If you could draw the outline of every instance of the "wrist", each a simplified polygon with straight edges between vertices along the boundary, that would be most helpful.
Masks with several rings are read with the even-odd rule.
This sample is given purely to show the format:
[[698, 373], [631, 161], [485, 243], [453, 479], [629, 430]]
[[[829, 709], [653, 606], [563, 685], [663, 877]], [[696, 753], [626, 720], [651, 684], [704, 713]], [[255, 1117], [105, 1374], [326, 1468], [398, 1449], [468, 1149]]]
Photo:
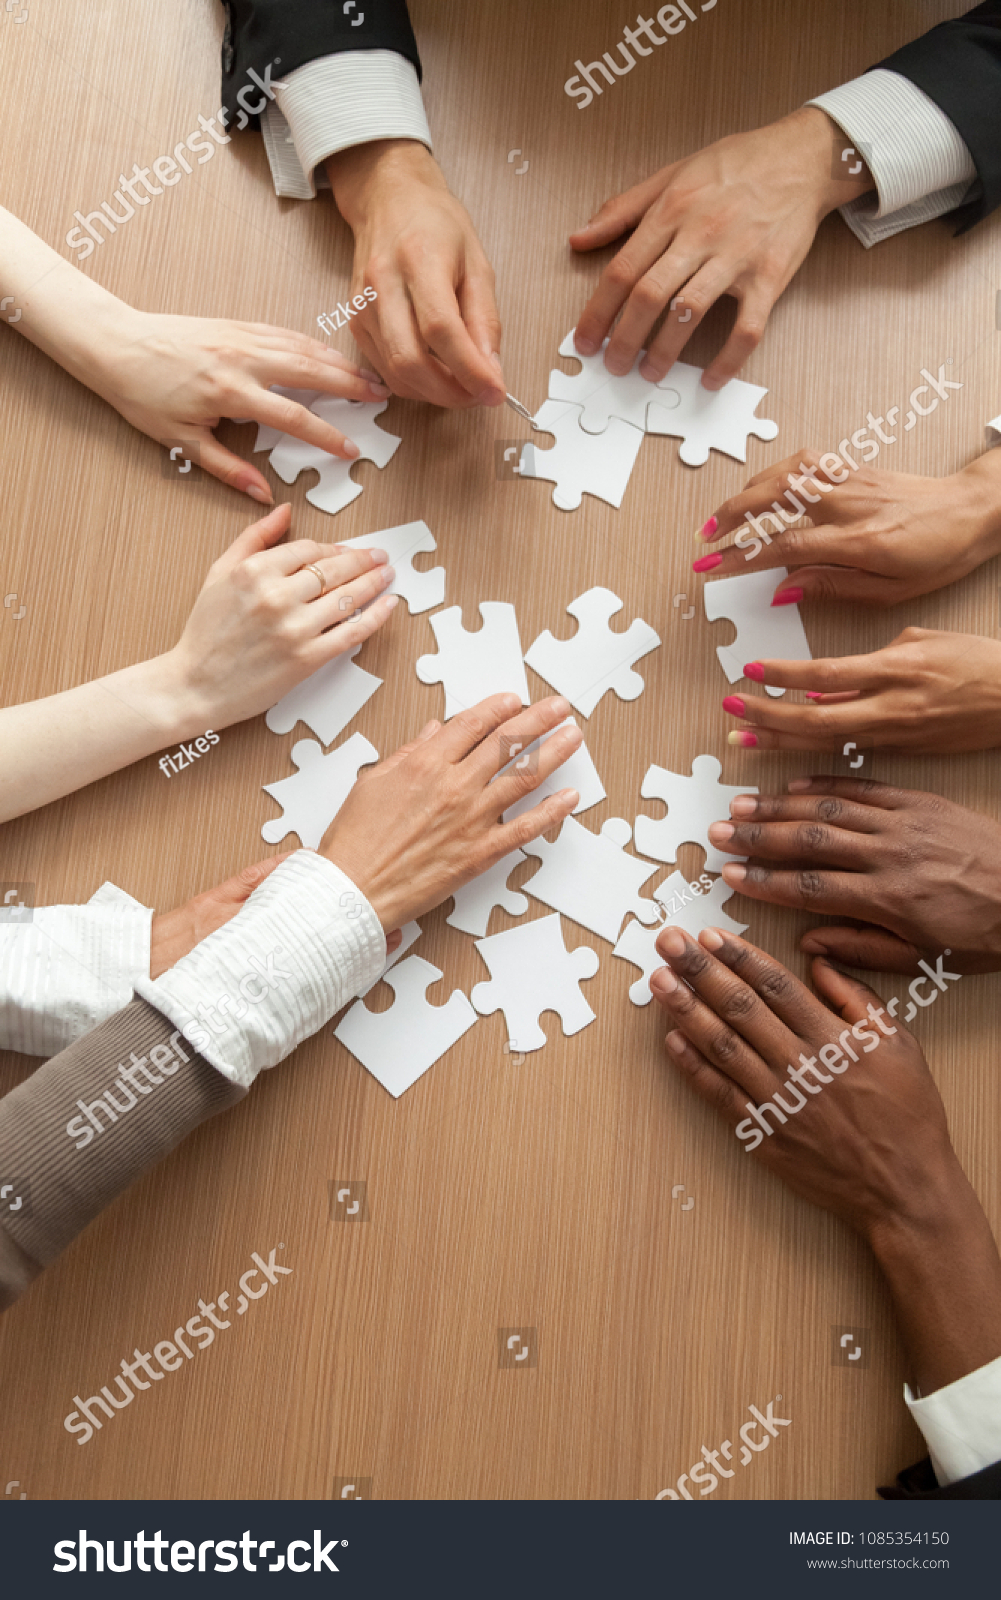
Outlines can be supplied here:
[[851, 147], [849, 138], [827, 113], [815, 106], [803, 106], [784, 120], [794, 137], [798, 160], [802, 160], [813, 175], [817, 223], [835, 209], [876, 188], [870, 169], [860, 157], [854, 158], [849, 165], [861, 164], [860, 172], [852, 174], [842, 157], [842, 152]]
[[223, 727], [227, 725], [207, 689], [188, 668], [177, 647], [162, 655], [127, 669], [107, 680], [108, 687], [126, 703], [137, 709], [156, 732], [158, 740], [157, 748], [203, 733], [207, 727]]
[[1001, 553], [1001, 447], [987, 452], [953, 476], [953, 481], [960, 496], [961, 512], [972, 548], [977, 552], [980, 562]]
[[979, 1201], [950, 1146], [941, 1161], [922, 1167], [922, 1183], [912, 1184], [899, 1200], [872, 1217], [864, 1229], [864, 1234], [885, 1275], [891, 1279], [901, 1270], [928, 1270], [936, 1260], [952, 1256], [971, 1237], [971, 1225], [976, 1218], [974, 1232], [986, 1223]]
[[353, 231], [364, 220], [367, 209], [377, 190], [392, 186], [410, 187], [415, 182], [447, 190], [442, 172], [427, 147], [415, 139], [384, 139], [353, 146], [328, 157], [325, 166], [338, 209]]

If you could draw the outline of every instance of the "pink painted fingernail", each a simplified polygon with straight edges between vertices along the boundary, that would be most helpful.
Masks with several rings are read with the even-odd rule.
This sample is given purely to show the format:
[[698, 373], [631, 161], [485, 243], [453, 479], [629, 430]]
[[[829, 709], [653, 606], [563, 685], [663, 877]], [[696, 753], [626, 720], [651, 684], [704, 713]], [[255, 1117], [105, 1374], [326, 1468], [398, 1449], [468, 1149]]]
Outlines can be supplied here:
[[734, 730], [728, 734], [728, 744], [745, 748], [752, 748], [757, 746], [758, 742], [757, 736], [750, 732]]
[[745, 715], [745, 701], [740, 697], [735, 695], [731, 695], [724, 698], [722, 702], [723, 709], [730, 714], [742, 717]]
[[782, 591], [773, 597], [771, 604], [774, 607], [795, 604], [802, 600], [804, 592], [801, 588], [793, 587]]
[[765, 682], [765, 671], [763, 665], [759, 662], [753, 662], [745, 665], [743, 670], [744, 676], [755, 681], [761, 682]]
[[692, 570], [698, 573], [706, 572], [711, 570], [718, 566], [723, 560], [723, 555], [719, 552], [714, 552], [692, 561]]
[[700, 536], [704, 539], [708, 539], [714, 536], [718, 528], [718, 519], [714, 514], [705, 523], [700, 531]]
[[813, 701], [818, 701], [822, 699], [822, 694], [817, 692], [809, 691], [805, 691], [805, 697]]

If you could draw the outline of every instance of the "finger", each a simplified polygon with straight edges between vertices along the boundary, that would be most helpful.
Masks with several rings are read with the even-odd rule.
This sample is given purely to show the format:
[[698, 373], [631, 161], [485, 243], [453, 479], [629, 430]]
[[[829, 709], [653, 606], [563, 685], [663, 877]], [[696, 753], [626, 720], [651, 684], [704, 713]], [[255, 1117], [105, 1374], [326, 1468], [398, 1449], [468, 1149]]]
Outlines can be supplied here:
[[[455, 748], [462, 751], [458, 759], [474, 755], [479, 773], [485, 784], [520, 750], [524, 750], [543, 734], [556, 727], [570, 715], [571, 707], [562, 696], [553, 696], [523, 709], [515, 696], [497, 696], [456, 717], [449, 726], [451, 731], [459, 721], [464, 724], [455, 734]], [[486, 708], [503, 699], [510, 705], [507, 714], [494, 721], [492, 713], [487, 717]], [[477, 738], [474, 731], [481, 726], [483, 730]], [[544, 747], [538, 754], [541, 763]], [[526, 792], [522, 786], [517, 794]], [[509, 799], [501, 809], [512, 803]]]
[[[675, 233], [673, 225], [667, 226], [651, 219], [644, 219], [635, 233], [605, 268], [595, 291], [580, 318], [575, 331], [575, 347], [582, 354], [594, 353], [608, 334], [615, 317], [637, 289], [641, 279], [670, 247]], [[700, 258], [673, 260], [670, 271], [674, 274], [669, 294], [659, 286], [646, 285], [632, 304], [630, 338], [620, 339], [615, 347], [619, 360], [618, 371], [627, 372], [646, 335], [662, 308], [700, 264]], [[626, 361], [623, 353], [627, 348], [632, 352]]]
[[578, 790], [567, 788], [543, 800], [535, 807], [507, 823], [500, 823], [492, 832], [493, 845], [488, 859], [481, 871], [511, 852], [531, 842], [542, 834], [563, 823], [579, 803], [580, 797]]
[[715, 964], [715, 958], [678, 929], [669, 930], [683, 937], [694, 952], [688, 963], [690, 974], [685, 982], [680, 981], [671, 964], [657, 970], [650, 979], [651, 992], [668, 1015], [670, 1021], [710, 1064], [722, 1072], [744, 1093], [758, 1100], [767, 1098], [775, 1082], [768, 1063], [748, 1041], [725, 1020], [720, 1017], [696, 986], [702, 977], [699, 962], [706, 968]]
[[705, 537], [718, 538], [735, 531], [752, 514], [767, 518], [769, 534], [778, 533], [785, 521], [798, 520], [799, 515], [793, 502], [786, 502], [781, 520], [776, 512], [774, 502], [780, 502], [791, 488], [793, 478], [808, 470], [809, 476], [829, 486], [826, 493], [821, 488], [821, 498], [810, 505], [811, 519], [825, 520], [828, 508], [833, 510], [842, 505], [843, 501], [831, 498], [836, 483], [819, 464], [820, 454], [812, 447], [805, 447], [783, 461], [770, 465], [750, 478], [742, 491], [715, 509], [714, 517], [717, 527]]
[[[668, 927], [657, 937], [656, 948], [673, 972], [687, 983], [711, 1011], [748, 1045], [770, 1067], [784, 1071], [789, 1061], [795, 1061], [799, 1047], [799, 1030], [777, 1015], [771, 1000], [773, 987], [797, 982], [777, 963], [773, 963], [767, 1000], [721, 957], [724, 947], [721, 935], [711, 928], [703, 930], [698, 941], [677, 927]], [[715, 1064], [731, 1072], [726, 1063], [697, 1040], [698, 1047]]]
[[[325, 547], [327, 553], [321, 554], [287, 574], [291, 593], [305, 603], [318, 601], [320, 597], [319, 581], [313, 568], [318, 568], [324, 579], [324, 599], [335, 593], [348, 600], [348, 590], [367, 583], [367, 599], [374, 598], [384, 586], [388, 558], [385, 551], [370, 549], [353, 550]], [[354, 611], [366, 602], [359, 600], [352, 600], [340, 608], [344, 611]], [[369, 582], [377, 573], [380, 580], [374, 586]]]
[[673, 308], [650, 347], [639, 369], [642, 376], [652, 382], [659, 382], [677, 359], [688, 340], [712, 306], [729, 285], [731, 277], [729, 267], [718, 260], [707, 261], [692, 275], [682, 280], [683, 287], [671, 287], [677, 280], [676, 249], [671, 249], [640, 284], [628, 303], [616, 332], [617, 338], [629, 316], [632, 302], [648, 280], [654, 293], [658, 287], [666, 292], [659, 305], [671, 304]]
[[[693, 571], [712, 572], [719, 577], [745, 572], [748, 561], [755, 561], [755, 571], [782, 565], [790, 569], [789, 577], [776, 589], [799, 586], [800, 572], [819, 563], [841, 562], [846, 572], [863, 571], [853, 566], [859, 555], [859, 544], [856, 532], [849, 534], [827, 523], [818, 527], [807, 524], [772, 532], [773, 522], [761, 531], [763, 524], [760, 518], [758, 530], [745, 523], [736, 536], [739, 541], [722, 550], [698, 557], [692, 563]], [[720, 536], [716, 533], [707, 537], [715, 538]]]
[[659, 171], [648, 179], [621, 194], [607, 199], [587, 224], [569, 236], [571, 248], [579, 252], [585, 252], [608, 244], [639, 223], [653, 202], [668, 184], [672, 166]]
[[464, 323], [453, 286], [443, 271], [437, 268], [410, 284], [410, 291], [421, 335], [428, 348], [452, 375], [474, 402], [490, 406], [503, 404], [505, 397], [496, 366], [474, 343]]
[[455, 763], [463, 759], [500, 727], [503, 722], [517, 715], [521, 708], [521, 700], [513, 692], [491, 696], [459, 713], [448, 722], [438, 737], [445, 760]]
[[376, 327], [367, 331], [373, 347], [371, 354], [383, 378], [397, 395], [450, 408], [475, 405], [474, 398], [433, 356], [423, 342], [414, 308], [402, 282], [395, 282], [380, 293], [376, 306], [378, 314]]
[[366, 372], [353, 360], [338, 350], [309, 335], [301, 334], [293, 330], [277, 328], [267, 324], [236, 323], [243, 331], [255, 335], [263, 346], [270, 349], [288, 349], [322, 362], [327, 365], [339, 367], [347, 371], [369, 377], [375, 376]]
[[293, 352], [274, 351], [260, 357], [257, 367], [265, 386], [276, 384], [284, 387], [305, 390], [318, 390], [331, 396], [365, 402], [386, 398], [391, 393], [383, 383], [362, 374], [360, 367], [352, 370], [309, 356]]
[[872, 878], [867, 874], [822, 870], [814, 866], [801, 867], [796, 870], [772, 869], [760, 860], [752, 859], [745, 863], [727, 863], [721, 872], [725, 881], [748, 898], [829, 915], [863, 919], [872, 912]]
[[[883, 812], [874, 805], [867, 805], [855, 799], [795, 792], [783, 794], [738, 795], [730, 802], [730, 815], [733, 820], [743, 822], [753, 819], [764, 824], [774, 821], [805, 822], [819, 822], [863, 834], [881, 832], [884, 826]], [[853, 780], [844, 780], [850, 785]]]
[[359, 458], [359, 447], [339, 430], [293, 399], [255, 387], [240, 395], [240, 414], [249, 416], [260, 424], [271, 426], [282, 432], [343, 459], [352, 461]]
[[267, 515], [244, 529], [213, 565], [213, 571], [218, 576], [227, 573], [249, 557], [257, 555], [270, 549], [288, 532], [291, 524], [291, 503], [283, 502]]
[[776, 1069], [781, 1073], [796, 1059], [803, 1041], [829, 1036], [829, 1011], [803, 983], [771, 956], [735, 935], [716, 929], [707, 929], [699, 936], [702, 942], [711, 946], [718, 964], [725, 967], [760, 999], [783, 1024], [796, 1045], [785, 1062], [775, 1061]]
[[386, 565], [376, 568], [344, 585], [333, 589], [321, 597], [309, 602], [309, 622], [317, 633], [341, 626], [360, 617], [365, 611], [393, 582], [396, 573], [392, 567]]
[[[817, 989], [844, 1020], [852, 1023], [870, 1020], [869, 1006], [877, 1011], [886, 1012], [881, 997], [866, 984], [839, 971], [821, 956], [812, 961], [812, 978]], [[908, 1032], [901, 1023], [893, 1023], [884, 1017], [881, 1025], [877, 1022], [871, 1024], [874, 1032], [884, 1035], [899, 1031]], [[874, 1049], [870, 1042], [866, 1051]]]
[[906, 597], [903, 580], [851, 567], [815, 565], [798, 567], [777, 589], [776, 595], [792, 590], [796, 591], [796, 604], [801, 600], [827, 600], [850, 601], [866, 605], [889, 607], [899, 603]]
[[885, 651], [877, 651], [867, 655], [826, 658], [810, 661], [760, 660], [745, 664], [744, 675], [755, 682], [778, 688], [803, 690], [826, 693], [838, 693], [848, 691], [871, 692], [897, 680], [898, 675], [890, 666]]
[[402, 941], [402, 930], [396, 929], [388, 934], [386, 940], [386, 950], [387, 956], [393, 955], [400, 945]]
[[274, 870], [294, 852], [285, 851], [278, 855], [265, 858], [243, 868], [239, 873], [219, 886], [217, 893], [242, 903], [259, 887]]
[[442, 725], [437, 719], [432, 719], [424, 726], [419, 734], [394, 752], [381, 763], [381, 770], [399, 765], [410, 755], [434, 737], [441, 731]]
[[856, 871], [868, 871], [874, 863], [877, 847], [873, 834], [854, 833], [844, 828], [830, 827], [817, 820], [780, 822], [715, 822], [708, 829], [708, 838], [712, 844], [731, 853], [779, 863], [832, 867]]
[[897, 810], [920, 804], [925, 797], [918, 792], [908, 791], [869, 779], [859, 779], [822, 774], [790, 780], [787, 786], [788, 794], [799, 796], [829, 796], [847, 800], [861, 806], [871, 806], [886, 810]]
[[771, 311], [778, 296], [770, 285], [756, 281], [739, 295], [740, 307], [738, 315], [724, 348], [704, 372], [701, 386], [710, 391], [716, 391], [737, 375], [748, 358], [761, 342]]
[[[557, 722], [556, 729], [533, 754], [533, 760], [521, 766], [517, 763], [494, 782], [489, 782], [484, 798], [499, 817], [527, 794], [531, 793], [569, 759], [583, 741], [582, 731], [573, 723], [561, 728]], [[494, 770], [508, 762], [511, 756], [523, 747], [523, 736], [511, 735], [509, 724], [500, 733], [498, 752], [490, 754], [490, 742], [481, 747], [485, 759]]]
[[198, 464], [202, 469], [228, 486], [246, 494], [260, 504], [271, 505], [274, 497], [267, 481], [258, 469], [225, 447], [209, 432], [194, 429], [195, 439], [191, 442], [197, 445]]
[[865, 969], [914, 975], [919, 972], [918, 961], [922, 953], [914, 946], [886, 929], [869, 926], [859, 928], [836, 926], [827, 926], [808, 931], [800, 940], [800, 949], [812, 956], [821, 956], [843, 965]]
[[[724, 1072], [712, 1065], [689, 1041], [681, 1030], [675, 1026], [666, 1036], [665, 1042], [670, 1058], [685, 1075], [695, 1092], [735, 1127], [747, 1110], [745, 1095]], [[656, 983], [651, 978], [651, 990], [658, 999]]]
[[329, 660], [353, 650], [375, 634], [389, 619], [399, 602], [399, 596], [383, 594], [349, 620], [337, 622], [319, 634], [307, 651], [305, 657], [310, 671], [315, 671]]
[[458, 299], [463, 320], [475, 347], [484, 354], [495, 371], [495, 377], [502, 395], [507, 391], [499, 355], [501, 344], [502, 329], [496, 303], [493, 271], [485, 261], [472, 271], [468, 270], [460, 287]]

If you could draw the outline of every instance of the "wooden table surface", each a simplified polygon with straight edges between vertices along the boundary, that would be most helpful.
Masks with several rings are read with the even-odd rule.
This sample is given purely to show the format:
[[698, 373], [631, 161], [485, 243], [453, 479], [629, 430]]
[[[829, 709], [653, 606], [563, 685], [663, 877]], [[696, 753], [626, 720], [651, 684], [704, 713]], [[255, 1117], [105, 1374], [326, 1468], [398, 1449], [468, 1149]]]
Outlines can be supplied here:
[[[33, 1497], [328, 1498], [361, 1478], [374, 1498], [652, 1498], [771, 1399], [793, 1425], [716, 1491], [716, 1498], [866, 1497], [924, 1449], [900, 1399], [906, 1366], [886, 1292], [866, 1251], [843, 1225], [793, 1197], [755, 1164], [664, 1060], [661, 1016], [627, 1000], [636, 972], [601, 940], [564, 920], [566, 942], [596, 947], [601, 971], [583, 988], [598, 1021], [568, 1041], [550, 1013], [547, 1048], [517, 1061], [500, 1014], [485, 1019], [397, 1101], [324, 1030], [108, 1209], [0, 1322], [0, 1474]], [[744, 376], [770, 390], [760, 410], [780, 425], [775, 444], [750, 439], [747, 467], [718, 453], [695, 471], [679, 463], [677, 439], [645, 440], [619, 512], [591, 497], [572, 515], [552, 506], [550, 484], [497, 479], [494, 442], [527, 436], [509, 410], [451, 414], [393, 399], [381, 422], [404, 440], [390, 466], [354, 469], [365, 492], [335, 521], [305, 503], [310, 473], [290, 488], [295, 534], [339, 539], [424, 517], [447, 570], [446, 599], [473, 625], [479, 600], [514, 601], [524, 647], [545, 627], [568, 635], [567, 602], [596, 583], [612, 588], [664, 641], [641, 665], [647, 689], [632, 705], [606, 695], [585, 730], [609, 798], [583, 821], [659, 811], [638, 793], [649, 762], [684, 771], [701, 751], [720, 756], [724, 782], [780, 787], [804, 762], [728, 749], [716, 650], [731, 626], [705, 621], [691, 562], [701, 521], [753, 472], [809, 442], [828, 449], [944, 364], [962, 387], [879, 457], [886, 470], [950, 473], [977, 455], [998, 402], [998, 219], [957, 240], [938, 222], [865, 251], [835, 215], [777, 308]], [[574, 259], [565, 239], [609, 195], [724, 134], [757, 126], [849, 77], [965, 4], [725, 0], [581, 113], [561, 89], [576, 56], [589, 62], [621, 38], [622, 5], [415, 3], [436, 155], [496, 266], [508, 383], [532, 408], [607, 255]], [[215, 482], [167, 479], [158, 447], [4, 326], [2, 578], [29, 608], [21, 623], [0, 619], [4, 701], [38, 698], [162, 651], [175, 642], [209, 564], [253, 517], [250, 504]], [[122, 0], [81, 10], [66, 0], [30, 0], [26, 25], [0, 15], [7, 123], [1, 201], [61, 251], [73, 215], [112, 195], [119, 171], [168, 151], [218, 107], [221, 9], [198, 0]], [[165, 783], [154, 757], [1, 830], [3, 879], [35, 883], [37, 904], [83, 901], [107, 878], [164, 911], [267, 853], [259, 829], [277, 811], [260, 786], [290, 774], [295, 732], [276, 738], [260, 719], [225, 731], [209, 760]], [[327, 194], [313, 204], [275, 200], [261, 140], [239, 136], [94, 253], [82, 270], [142, 308], [263, 321], [306, 331], [348, 288], [352, 243]], [[918, 1023], [962, 1159], [997, 1229], [997, 978], [968, 977]], [[61, 1425], [75, 1394], [93, 1395], [135, 1348], [149, 1349], [271, 1250], [293, 1271], [194, 1360], [80, 1447]], [[908, 623], [996, 634], [998, 575], [992, 562], [953, 587], [887, 614], [812, 605], [804, 616], [814, 655], [857, 653], [889, 641]], [[353, 722], [386, 754], [441, 709], [441, 690], [418, 683], [413, 662], [435, 646], [428, 618], [401, 609], [359, 659], [386, 684]], [[863, 771], [998, 814], [996, 756], [867, 759]], [[448, 903], [426, 919], [418, 952], [444, 970], [434, 1003], [487, 977], [470, 938], [445, 926]], [[808, 918], [732, 899], [755, 941], [803, 973], [797, 942]], [[536, 1328], [538, 1365], [499, 1369], [498, 1328]], [[369, 1220], [329, 1220], [331, 1179], [366, 1183]], [[867, 1329], [864, 1365], [832, 1366], [832, 1327]], [[705, 365], [733, 316], [724, 301], [684, 353]], [[0, 1061], [2, 1091], [38, 1064], [8, 1053]], [[254, 430], [226, 423], [221, 435], [249, 456]], [[686, 845], [678, 864], [692, 877], [703, 855]], [[680, 590], [698, 603], [691, 622], [671, 602]], [[882, 994], [902, 993], [906, 980], [880, 976]], [[806, 764], [847, 773], [839, 756]], [[516, 925], [498, 909], [489, 931]]]

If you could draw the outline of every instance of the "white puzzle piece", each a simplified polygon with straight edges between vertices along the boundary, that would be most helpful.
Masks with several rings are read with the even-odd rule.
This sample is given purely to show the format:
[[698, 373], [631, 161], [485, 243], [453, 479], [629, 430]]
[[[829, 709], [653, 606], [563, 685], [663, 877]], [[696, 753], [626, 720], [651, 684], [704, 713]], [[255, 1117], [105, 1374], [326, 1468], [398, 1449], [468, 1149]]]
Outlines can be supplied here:
[[296, 833], [305, 848], [317, 849], [323, 836], [357, 779], [358, 770], [365, 765], [379, 760], [379, 753], [362, 734], [356, 732], [342, 745], [325, 755], [315, 740], [299, 740], [291, 749], [291, 760], [299, 770], [295, 775], [264, 786], [264, 790], [284, 809], [284, 817], [265, 822], [261, 830], [262, 838], [270, 844], [277, 844], [291, 832]]
[[484, 624], [478, 632], [469, 632], [462, 626], [462, 608], [456, 605], [429, 618], [439, 646], [437, 655], [423, 655], [416, 663], [417, 677], [426, 684], [442, 683], [445, 690], [444, 721], [491, 695], [506, 692], [516, 693], [524, 706], [530, 702], [514, 605], [502, 602], [481, 602], [478, 608]]
[[656, 903], [639, 892], [654, 870], [652, 864], [624, 852], [633, 832], [625, 819], [614, 818], [607, 820], [597, 835], [570, 817], [565, 820], [556, 841], [551, 844], [542, 837], [522, 847], [527, 855], [538, 857], [542, 863], [540, 870], [522, 886], [529, 894], [614, 944], [629, 911], [646, 924], [656, 921], [660, 914]]
[[470, 994], [474, 1006], [482, 1015], [491, 1015], [499, 1009], [504, 1013], [511, 1047], [521, 1053], [541, 1049], [547, 1041], [539, 1022], [540, 1015], [548, 1010], [559, 1014], [565, 1036], [573, 1036], [596, 1018], [580, 991], [579, 982], [595, 975], [600, 964], [596, 951], [583, 945], [569, 953], [565, 947], [559, 915], [555, 914], [478, 941], [476, 947], [490, 971], [492, 979], [476, 985]]
[[411, 614], [421, 613], [440, 605], [444, 600], [446, 575], [444, 567], [436, 567], [422, 573], [412, 566], [412, 557], [419, 552], [434, 552], [437, 548], [435, 539], [425, 521], [419, 520], [339, 542], [346, 548], [380, 548], [386, 551], [390, 565], [395, 568], [396, 575], [392, 584], [382, 593], [399, 595], [405, 600]]
[[359, 644], [353, 650], [326, 663], [314, 673], [287, 693], [266, 715], [266, 726], [276, 734], [289, 733], [299, 720], [306, 723], [324, 746], [329, 746], [382, 684], [382, 680], [355, 665], [354, 660], [361, 648]]
[[620, 507], [643, 437], [641, 430], [614, 417], [600, 437], [585, 433], [580, 426], [581, 407], [547, 399], [533, 419], [536, 427], [555, 436], [557, 444], [544, 451], [531, 442], [524, 444], [518, 468], [520, 476], [555, 482], [552, 500], [558, 508], [568, 511], [579, 509], [584, 492], [602, 499], [616, 508]]
[[581, 372], [571, 376], [558, 369], [551, 370], [549, 382], [549, 399], [581, 406], [580, 427], [590, 434], [603, 433], [613, 417], [629, 423], [642, 431], [647, 431], [647, 407], [654, 401], [666, 409], [677, 407], [681, 397], [677, 390], [669, 388], [666, 376], [657, 385], [639, 375], [638, 367], [646, 355], [645, 349], [639, 352], [628, 374], [616, 376], [605, 369], [603, 357], [610, 341], [604, 340], [600, 353], [583, 357], [574, 346], [574, 330], [570, 331], [560, 346], [559, 355], [573, 358], [581, 363]]
[[[544, 799], [566, 788], [576, 789], [580, 797], [573, 814], [577, 815], [606, 799], [606, 792], [585, 744], [583, 741], [576, 751], [558, 768], [528, 794], [508, 808], [503, 814], [503, 822], [509, 822], [540, 803]], [[532, 759], [534, 754], [558, 729], [554, 729], [539, 738], [513, 757], [497, 776], [509, 773], [521, 762]], [[561, 726], [578, 725], [572, 715]]]
[[[772, 608], [771, 601], [775, 591], [788, 574], [787, 568], [774, 568], [708, 582], [704, 587], [703, 594], [706, 615], [710, 622], [725, 618], [733, 623], [738, 633], [731, 644], [718, 646], [716, 653], [730, 684], [744, 678], [744, 665], [760, 659], [808, 661], [812, 658], [798, 606], [793, 604]], [[785, 689], [765, 685], [766, 693], [773, 698], [785, 695]]]
[[692, 467], [706, 464], [711, 448], [746, 463], [747, 436], [753, 435], [766, 442], [777, 437], [778, 427], [773, 420], [756, 417], [755, 408], [769, 391], [736, 378], [729, 380], [718, 392], [707, 391], [701, 384], [703, 369], [678, 361], [669, 370], [661, 382], [680, 395], [680, 402], [670, 409], [654, 399], [647, 410], [647, 433], [681, 437], [684, 441], [678, 453], [682, 462]]
[[453, 911], [446, 920], [449, 925], [480, 939], [487, 934], [490, 916], [495, 906], [500, 906], [512, 916], [521, 916], [528, 910], [528, 900], [522, 893], [506, 888], [507, 879], [518, 863], [527, 859], [520, 849], [515, 849], [483, 873], [455, 891]]
[[636, 618], [623, 633], [612, 632], [608, 620], [622, 609], [623, 602], [609, 590], [596, 586], [573, 600], [566, 609], [579, 623], [577, 634], [569, 640], [556, 640], [548, 629], [535, 640], [525, 656], [526, 663], [585, 716], [590, 716], [604, 694], [611, 688], [621, 700], [635, 700], [645, 687], [642, 677], [631, 669], [636, 661], [660, 645], [660, 637], [645, 621]]
[[720, 784], [721, 763], [713, 755], [703, 754], [693, 759], [691, 777], [651, 765], [644, 776], [640, 791], [643, 799], [662, 799], [668, 807], [667, 817], [655, 818], [641, 814], [635, 818], [636, 849], [659, 861], [674, 863], [681, 843], [694, 842], [705, 850], [707, 871], [720, 873], [725, 864], [746, 858], [719, 852], [708, 840], [708, 829], [713, 823], [730, 820], [730, 801], [741, 794], [757, 794], [759, 789], [753, 785], [728, 786]]
[[356, 402], [339, 398], [323, 397], [314, 402], [309, 408], [315, 415], [336, 428], [358, 445], [361, 455], [350, 462], [284, 433], [270, 454], [270, 465], [285, 484], [292, 484], [303, 470], [316, 470], [321, 478], [319, 484], [307, 491], [306, 499], [320, 510], [333, 514], [341, 510], [363, 492], [363, 486], [351, 478], [350, 471], [356, 460], [370, 460], [383, 469], [403, 441], [376, 426], [375, 418], [387, 409], [388, 401]]
[[422, 930], [419, 922], [413, 921], [405, 924], [401, 930], [402, 937], [400, 944], [394, 953], [387, 960], [380, 974], [361, 992], [359, 997], [363, 998], [370, 993], [392, 967], [396, 965], [408, 952], [421, 936]]
[[665, 920], [653, 927], [646, 927], [634, 920], [627, 924], [612, 953], [641, 969], [641, 976], [629, 989], [629, 999], [637, 1006], [647, 1005], [652, 998], [649, 982], [651, 975], [665, 963], [655, 949], [656, 941], [665, 926], [678, 926], [696, 938], [705, 927], [715, 927], [741, 936], [748, 926], [735, 921], [721, 907], [736, 891], [721, 878], [715, 878], [707, 891], [704, 881], [694, 880], [695, 888], [676, 870], [654, 890], [655, 899], [659, 902]]
[[351, 1007], [333, 1033], [394, 1097], [400, 1096], [479, 1020], [463, 991], [455, 990], [445, 1005], [433, 1006], [426, 1001], [426, 989], [443, 977], [442, 972], [419, 956], [411, 956], [386, 973], [385, 980], [395, 992], [395, 1004], [385, 1013], [372, 1013], [360, 999]]

